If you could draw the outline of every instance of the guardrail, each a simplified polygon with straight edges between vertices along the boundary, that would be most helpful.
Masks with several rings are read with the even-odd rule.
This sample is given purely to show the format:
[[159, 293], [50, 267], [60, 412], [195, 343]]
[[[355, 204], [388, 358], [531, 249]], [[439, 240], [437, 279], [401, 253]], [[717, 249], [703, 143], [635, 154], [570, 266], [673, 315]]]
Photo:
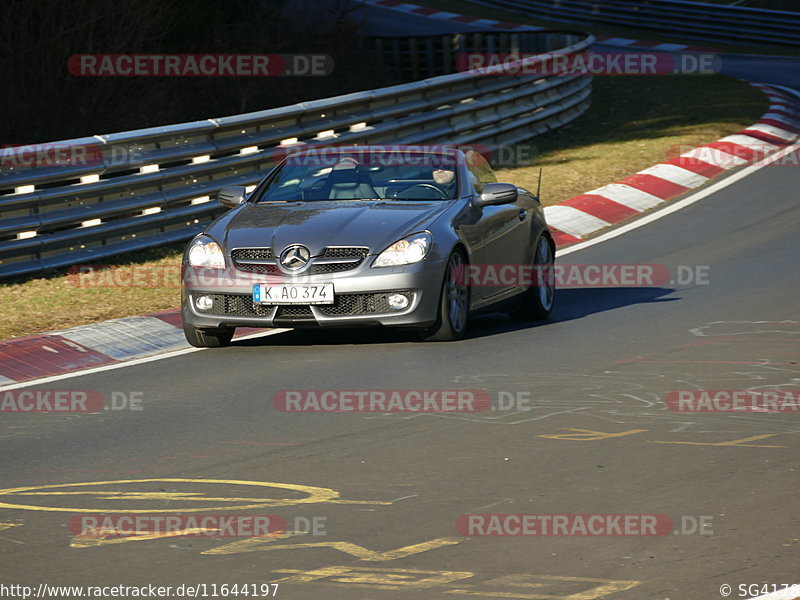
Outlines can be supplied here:
[[[460, 72], [409, 83], [235, 116], [64, 141], [53, 144], [51, 155], [61, 149], [69, 161], [81, 152], [97, 158], [44, 167], [25, 168], [9, 167], [9, 148], [0, 157], [0, 277], [36, 273], [190, 238], [209, 222], [225, 210], [215, 200], [216, 191], [228, 185], [254, 186], [275, 164], [278, 152], [297, 145], [366, 144], [481, 143], [491, 148], [527, 139], [573, 121], [590, 106], [591, 78], [583, 76], [486, 76], [471, 72]], [[590, 34], [574, 34], [570, 44], [548, 54], [570, 54], [583, 51], [595, 41]], [[482, 39], [499, 52], [497, 40], [487, 33]]]
[[413, 80], [456, 72], [456, 58], [458, 54], [465, 53], [498, 52], [534, 54], [543, 53], [554, 48], [566, 47], [585, 35], [581, 33], [568, 31], [504, 32], [484, 32], [480, 31], [441, 35], [413, 36], [372, 36], [366, 39], [365, 48], [382, 56], [384, 64], [394, 71], [395, 76], [401, 80]]
[[794, 46], [800, 46], [800, 12], [768, 10], [742, 6], [730, 6], [680, 0], [527, 0], [476, 0], [481, 4], [523, 13], [550, 21], [574, 23], [603, 23], [656, 30], [660, 32], [678, 35], [683, 38], [740, 43], [764, 43]]

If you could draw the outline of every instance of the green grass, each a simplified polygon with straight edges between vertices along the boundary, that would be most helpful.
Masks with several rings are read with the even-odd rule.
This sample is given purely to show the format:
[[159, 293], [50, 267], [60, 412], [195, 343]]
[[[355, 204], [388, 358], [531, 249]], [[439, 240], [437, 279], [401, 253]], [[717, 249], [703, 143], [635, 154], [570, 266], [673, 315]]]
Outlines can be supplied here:
[[[755, 121], [766, 110], [767, 102], [762, 94], [745, 83], [720, 76], [595, 77], [592, 108], [572, 124], [533, 141], [539, 153], [531, 165], [498, 170], [498, 178], [535, 190], [537, 166], [544, 167], [542, 194], [545, 204], [556, 203], [663, 161], [677, 145], [699, 145], [740, 130]], [[173, 285], [116, 287], [87, 287], [75, 285], [77, 277], [62, 274], [3, 282], [0, 288], [4, 300], [0, 314], [0, 340], [109, 319], [148, 313], [178, 307], [180, 289], [174, 284], [181, 259], [182, 243], [158, 249], [134, 253], [106, 261], [126, 269], [133, 265], [147, 273], [157, 273], [172, 281]]]

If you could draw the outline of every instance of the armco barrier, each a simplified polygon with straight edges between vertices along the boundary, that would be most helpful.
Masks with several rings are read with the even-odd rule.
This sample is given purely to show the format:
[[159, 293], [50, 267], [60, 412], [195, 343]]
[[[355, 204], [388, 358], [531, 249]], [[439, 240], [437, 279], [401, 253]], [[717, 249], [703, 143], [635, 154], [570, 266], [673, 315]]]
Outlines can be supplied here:
[[[490, 148], [527, 139], [573, 121], [590, 106], [591, 78], [584, 76], [515, 76], [489, 77], [467, 71], [409, 83], [235, 116], [57, 142], [55, 147], [88, 149], [100, 158], [71, 165], [11, 169], [8, 160], [0, 161], [0, 277], [36, 273], [190, 238], [224, 210], [215, 199], [216, 191], [228, 185], [254, 186], [274, 164], [275, 147], [311, 144], [411, 144], [434, 143], [461, 144], [480, 143]], [[595, 41], [590, 34], [571, 34], [570, 44], [548, 54], [569, 54], [583, 51]], [[496, 32], [483, 34], [486, 47], [501, 51]], [[535, 63], [541, 58], [524, 59]]]
[[380, 55], [384, 64], [393, 71], [396, 77], [401, 80], [415, 80], [427, 77], [449, 74], [457, 71], [456, 56], [462, 53], [500, 52], [534, 54], [544, 53], [550, 49], [568, 46], [584, 35], [573, 32], [540, 30], [536, 31], [504, 32], [491, 32], [479, 31], [440, 35], [414, 36], [397, 36], [393, 37], [373, 36], [365, 39], [364, 48]]
[[766, 43], [800, 47], [800, 13], [796, 12], [768, 10], [743, 6], [734, 6], [679, 0], [561, 0], [475, 0], [481, 4], [521, 13], [544, 20], [573, 23], [603, 23], [648, 29], [678, 35], [682, 38], [741, 43]]

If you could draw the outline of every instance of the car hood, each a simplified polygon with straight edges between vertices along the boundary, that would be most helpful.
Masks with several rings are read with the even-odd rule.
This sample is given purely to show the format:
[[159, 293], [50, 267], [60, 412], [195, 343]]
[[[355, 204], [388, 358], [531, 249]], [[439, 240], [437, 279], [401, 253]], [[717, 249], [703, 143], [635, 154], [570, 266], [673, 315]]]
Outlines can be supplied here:
[[407, 235], [428, 228], [437, 216], [453, 205], [453, 201], [418, 202], [406, 201], [376, 201], [330, 202], [318, 201], [301, 204], [257, 204], [249, 203], [243, 206], [222, 225], [223, 232], [209, 231], [211, 235], [221, 241], [228, 250], [245, 247], [272, 247], [277, 253], [290, 244], [303, 244], [315, 255], [320, 255], [326, 246], [367, 246], [373, 254], [381, 252], [388, 245]]

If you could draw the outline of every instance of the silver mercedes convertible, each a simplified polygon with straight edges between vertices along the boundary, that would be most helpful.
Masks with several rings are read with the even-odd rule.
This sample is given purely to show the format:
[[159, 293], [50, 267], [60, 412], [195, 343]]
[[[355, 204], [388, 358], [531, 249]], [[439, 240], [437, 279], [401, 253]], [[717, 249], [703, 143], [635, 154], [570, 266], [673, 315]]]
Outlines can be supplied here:
[[182, 316], [186, 339], [195, 347], [218, 347], [230, 344], [235, 327], [331, 327], [384, 326], [416, 330], [422, 339], [434, 341], [458, 340], [464, 336], [470, 315], [504, 310], [516, 319], [547, 319], [553, 306], [554, 288], [552, 277], [521, 277], [517, 274], [552, 268], [555, 247], [537, 196], [510, 183], [498, 183], [488, 162], [479, 152], [443, 147], [387, 146], [351, 146], [290, 152], [248, 195], [244, 187], [226, 187], [218, 194], [221, 205], [231, 208], [188, 244], [182, 266]]

